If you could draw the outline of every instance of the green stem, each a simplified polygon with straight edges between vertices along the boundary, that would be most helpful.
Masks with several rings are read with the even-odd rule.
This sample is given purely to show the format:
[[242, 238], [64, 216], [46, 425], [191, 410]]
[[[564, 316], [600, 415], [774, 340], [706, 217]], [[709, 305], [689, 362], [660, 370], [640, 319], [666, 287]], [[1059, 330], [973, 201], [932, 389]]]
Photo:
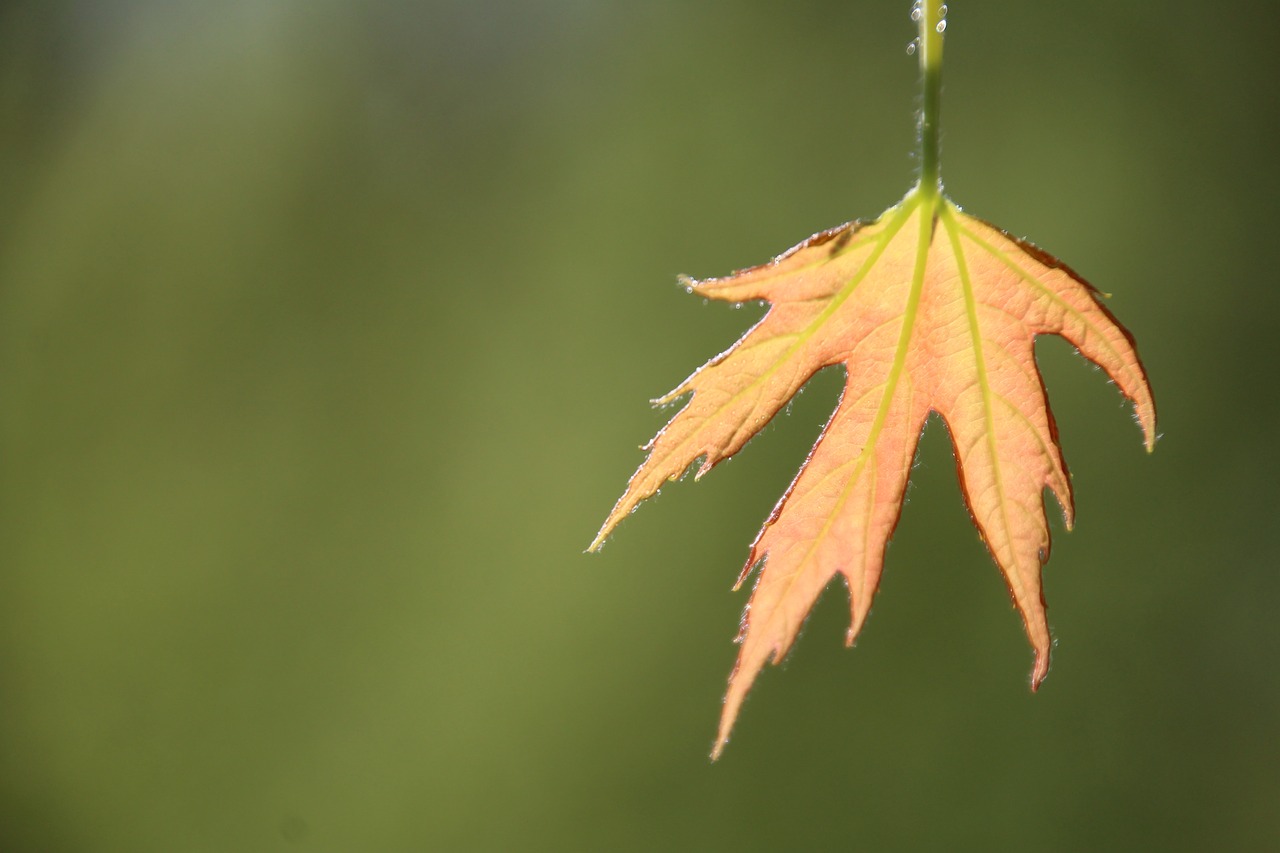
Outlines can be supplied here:
[[941, 192], [940, 160], [940, 123], [941, 79], [946, 7], [940, 0], [917, 0], [912, 13], [918, 20], [920, 30], [919, 49], [923, 91], [922, 108], [919, 121], [921, 174], [919, 185], [923, 191], [932, 194]]

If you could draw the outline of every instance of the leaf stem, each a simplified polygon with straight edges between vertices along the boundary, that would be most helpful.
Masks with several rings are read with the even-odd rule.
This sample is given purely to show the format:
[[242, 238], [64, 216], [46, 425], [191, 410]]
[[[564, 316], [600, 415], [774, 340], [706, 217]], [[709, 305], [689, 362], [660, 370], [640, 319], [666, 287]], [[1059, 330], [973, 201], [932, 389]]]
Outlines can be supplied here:
[[918, 21], [920, 34], [918, 50], [922, 75], [922, 105], [919, 122], [920, 189], [931, 195], [941, 194], [940, 157], [940, 123], [942, 59], [947, 7], [939, 0], [916, 0], [912, 10], [912, 18]]

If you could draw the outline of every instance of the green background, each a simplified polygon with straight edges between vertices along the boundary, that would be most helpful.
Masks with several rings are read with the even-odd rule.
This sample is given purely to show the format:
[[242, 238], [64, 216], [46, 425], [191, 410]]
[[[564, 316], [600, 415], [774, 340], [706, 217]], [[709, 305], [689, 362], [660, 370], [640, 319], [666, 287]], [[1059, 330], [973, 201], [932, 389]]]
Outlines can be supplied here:
[[930, 424], [874, 612], [855, 651], [844, 650], [842, 590], [821, 601], [790, 661], [762, 674], [722, 761], [707, 760], [744, 594], [729, 589], [755, 531], [803, 458], [839, 391], [839, 375], [824, 374], [735, 461], [699, 483], [675, 484], [622, 525], [600, 556], [582, 553], [664, 416], [645, 404], [730, 343], [761, 311], [700, 303], [675, 286], [676, 273], [710, 276], [763, 261], [816, 230], [881, 212], [909, 188], [917, 69], [903, 49], [913, 34], [904, 2], [610, 2], [598, 0], [31, 2], [0, 10], [0, 840], [12, 851], [1242, 850], [1280, 849], [1280, 542], [1277, 538], [1277, 65], [1273, 29], [1248, 4], [953, 2], [948, 32], [943, 170], [949, 193], [968, 210], [1038, 242], [1115, 296], [1109, 305], [1136, 335], [1156, 392], [1163, 436], [1151, 457], [1117, 391], [1059, 340], [1038, 347], [1080, 505], [1076, 532], [1058, 531], [1045, 582], [1058, 650], [1041, 694], [1027, 691], [1031, 654], [998, 574], [967, 521], [943, 430]]

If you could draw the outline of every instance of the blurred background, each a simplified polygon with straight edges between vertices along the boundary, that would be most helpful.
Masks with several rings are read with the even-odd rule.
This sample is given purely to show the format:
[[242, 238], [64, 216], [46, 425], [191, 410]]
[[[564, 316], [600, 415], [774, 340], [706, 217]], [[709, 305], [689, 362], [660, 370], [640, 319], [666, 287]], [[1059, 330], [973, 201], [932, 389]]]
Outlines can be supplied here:
[[761, 262], [817, 230], [882, 211], [911, 183], [916, 72], [907, 2], [385, 0], [33, 0], [0, 6], [0, 843], [13, 851], [980, 850], [1280, 850], [1280, 685], [1276, 318], [1277, 60], [1272, 35], [1243, 4], [952, 2], [947, 41], [944, 178], [958, 203], [1057, 254], [1113, 297], [1109, 305], [1137, 336], [1157, 394], [1163, 437], [1150, 457], [1118, 392], [1059, 340], [1038, 347], [1080, 504], [1076, 532], [1059, 531], [1045, 581], [1058, 652], [1041, 694], [1027, 690], [1031, 653], [1001, 580], [963, 511], [945, 431], [931, 423], [874, 612], [855, 651], [844, 650], [844, 590], [821, 601], [790, 661], [761, 675], [723, 760], [707, 762], [745, 592], [729, 591], [753, 535], [800, 464], [839, 392], [840, 376], [824, 373], [741, 456], [701, 482], [673, 485], [624, 524], [599, 556], [582, 553], [666, 415], [645, 405], [736, 338], [762, 311], [698, 302], [674, 285], [678, 272], [707, 277]]

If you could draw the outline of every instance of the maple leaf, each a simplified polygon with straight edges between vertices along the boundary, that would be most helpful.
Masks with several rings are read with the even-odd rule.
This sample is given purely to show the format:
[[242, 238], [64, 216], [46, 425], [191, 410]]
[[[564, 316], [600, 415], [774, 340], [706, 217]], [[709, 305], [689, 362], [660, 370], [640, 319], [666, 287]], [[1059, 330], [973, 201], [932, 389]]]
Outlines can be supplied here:
[[1036, 247], [962, 211], [941, 192], [940, 182], [928, 170], [908, 196], [871, 223], [853, 222], [815, 235], [768, 263], [726, 277], [684, 282], [696, 295], [738, 303], [763, 300], [770, 306], [764, 317], [727, 351], [708, 362], [656, 404], [688, 397], [687, 403], [645, 448], [649, 452], [588, 550], [597, 550], [618, 522], [666, 483], [697, 464], [697, 478], [742, 448], [819, 369], [843, 365], [846, 381], [839, 403], [801, 469], [757, 536], [735, 589], [760, 568], [739, 632], [740, 649], [724, 702], [713, 758], [723, 749], [744, 698], [764, 663], [783, 659], [822, 590], [837, 574], [846, 580], [852, 611], [845, 644], [852, 645], [867, 616], [880, 578], [886, 547], [897, 523], [919, 437], [931, 412], [941, 415], [951, 435], [965, 501], [976, 526], [1005, 579], [1035, 653], [1030, 685], [1036, 689], [1048, 672], [1051, 643], [1040, 576], [1051, 546], [1043, 492], [1052, 491], [1070, 529], [1074, 512], [1070, 482], [1032, 347], [1038, 334], [1060, 335], [1106, 372], [1133, 405], [1149, 452], [1155, 441], [1155, 407], [1147, 379], [1130, 335], [1103, 306], [1098, 292], [1064, 264]]

